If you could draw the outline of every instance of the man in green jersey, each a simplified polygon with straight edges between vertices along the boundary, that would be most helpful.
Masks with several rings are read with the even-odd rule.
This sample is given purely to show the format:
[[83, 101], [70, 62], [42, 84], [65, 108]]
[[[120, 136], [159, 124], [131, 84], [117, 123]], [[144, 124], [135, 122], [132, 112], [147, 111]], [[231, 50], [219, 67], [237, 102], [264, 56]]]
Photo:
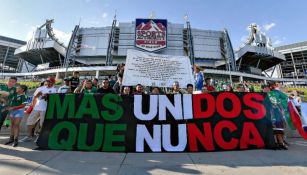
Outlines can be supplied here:
[[5, 120], [8, 113], [9, 112], [5, 109], [11, 102], [11, 101], [16, 94], [16, 90], [15, 86], [17, 82], [17, 78], [15, 77], [10, 77], [10, 78], [7, 84], [0, 84], [0, 130]]
[[94, 87], [91, 80], [86, 80], [84, 86], [81, 91], [81, 93], [87, 94], [90, 93], [97, 93], [97, 90], [95, 86]]

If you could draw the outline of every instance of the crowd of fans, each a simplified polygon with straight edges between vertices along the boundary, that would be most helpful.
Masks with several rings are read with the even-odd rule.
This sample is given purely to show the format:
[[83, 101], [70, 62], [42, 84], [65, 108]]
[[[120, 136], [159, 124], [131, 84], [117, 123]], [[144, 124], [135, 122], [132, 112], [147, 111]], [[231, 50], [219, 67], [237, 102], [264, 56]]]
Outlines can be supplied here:
[[[13, 77], [9, 79], [8, 83], [0, 86], [1, 108], [0, 125], [1, 127], [6, 117], [9, 117], [11, 121], [11, 132], [9, 140], [4, 144], [13, 144], [14, 147], [18, 145], [19, 127], [22, 117], [26, 114], [28, 117], [26, 122], [28, 134], [27, 136], [19, 141], [20, 142], [36, 141], [37, 138], [34, 137], [34, 129], [38, 124], [39, 128], [43, 125], [43, 122], [47, 107], [47, 103], [46, 99], [48, 94], [55, 93], [99, 93], [103, 94], [108, 93], [113, 93], [125, 95], [133, 95], [148, 94], [152, 95], [167, 94], [188, 94], [207, 93], [224, 91], [233, 92], [255, 92], [254, 83], [248, 82], [243, 82], [238, 84], [234, 87], [229, 83], [221, 81], [214, 81], [209, 77], [205, 78], [200, 69], [197, 65], [194, 69], [195, 84], [186, 84], [186, 88], [180, 88], [179, 82], [175, 81], [173, 83], [172, 88], [148, 87], [138, 84], [134, 87], [130, 86], [126, 86], [122, 85], [125, 65], [123, 64], [119, 64], [117, 69], [116, 80], [112, 79], [112, 76], [105, 78], [100, 82], [98, 78], [90, 79], [83, 79], [81, 82], [79, 72], [73, 72], [73, 76], [63, 79], [63, 85], [56, 89], [54, 85], [56, 80], [50, 75], [42, 84], [41, 87], [37, 88], [33, 95], [33, 98], [28, 108], [26, 110], [26, 96], [27, 86], [15, 86], [17, 82], [17, 78]], [[272, 120], [274, 131], [276, 138], [277, 149], [287, 149], [287, 143], [284, 138], [284, 133], [283, 131], [286, 126], [286, 122], [284, 118], [285, 107], [281, 105], [280, 100], [292, 100], [299, 111], [300, 109], [301, 98], [294, 90], [289, 96], [282, 93], [282, 85], [277, 83], [271, 83], [266, 85], [262, 84], [261, 88], [262, 92], [269, 93], [269, 97], [273, 105], [272, 112], [274, 114]]]

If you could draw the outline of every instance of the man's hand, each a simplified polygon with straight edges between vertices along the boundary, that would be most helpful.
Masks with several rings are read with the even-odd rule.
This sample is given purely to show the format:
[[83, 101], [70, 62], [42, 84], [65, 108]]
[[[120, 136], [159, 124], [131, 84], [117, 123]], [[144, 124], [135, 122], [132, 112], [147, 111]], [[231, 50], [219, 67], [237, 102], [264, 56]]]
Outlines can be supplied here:
[[14, 109], [13, 107], [6, 107], [5, 109], [8, 111], [10, 111]]
[[6, 97], [10, 95], [10, 93], [6, 91], [0, 91], [0, 95]]

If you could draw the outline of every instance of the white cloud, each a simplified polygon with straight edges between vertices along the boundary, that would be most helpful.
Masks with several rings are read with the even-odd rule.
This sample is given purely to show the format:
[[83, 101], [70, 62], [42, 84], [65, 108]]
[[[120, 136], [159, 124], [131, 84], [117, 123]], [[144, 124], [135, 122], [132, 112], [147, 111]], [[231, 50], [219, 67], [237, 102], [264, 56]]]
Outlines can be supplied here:
[[273, 42], [272, 43], [273, 47], [279, 46], [280, 45], [284, 43], [285, 43], [286, 39], [286, 37], [282, 37], [274, 36], [273, 38]]
[[20, 21], [14, 19], [9, 21], [11, 24], [15, 24], [19, 22]]
[[71, 31], [70, 33], [66, 33], [57, 29], [54, 29], [55, 37], [59, 39], [60, 42], [62, 42], [67, 46], [71, 37], [71, 33], [72, 35]]
[[[65, 44], [66, 45], [68, 45], [69, 41], [71, 37], [71, 33], [66, 33], [57, 29], [54, 29], [55, 37], [59, 39], [59, 41]], [[35, 32], [38, 26], [31, 26], [28, 32], [27, 31], [26, 40], [27, 41], [33, 38]]]
[[273, 45], [278, 45], [282, 43], [282, 41], [281, 40], [277, 40], [275, 41], [274, 41]]
[[26, 41], [30, 40], [33, 36], [35, 31], [36, 31], [37, 27], [38, 26], [31, 26], [29, 30], [26, 35], [26, 39], [25, 37]]
[[240, 40], [241, 42], [245, 42], [248, 38], [250, 36], [246, 35], [243, 35]]
[[103, 17], [104, 19], [108, 17], [108, 13], [104, 12], [102, 15], [102, 19]]
[[271, 30], [272, 28], [276, 26], [276, 23], [273, 22], [268, 24], [263, 25], [264, 30], [267, 31]]

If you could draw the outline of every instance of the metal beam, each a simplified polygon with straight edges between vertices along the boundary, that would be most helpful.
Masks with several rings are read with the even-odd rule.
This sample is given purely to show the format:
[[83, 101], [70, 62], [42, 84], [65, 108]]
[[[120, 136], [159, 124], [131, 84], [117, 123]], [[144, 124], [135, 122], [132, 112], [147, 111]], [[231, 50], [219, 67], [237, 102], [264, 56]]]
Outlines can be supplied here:
[[239, 65], [237, 71], [239, 71], [241, 67], [241, 64], [243, 57], [241, 57], [239, 63]]
[[188, 41], [188, 53], [191, 63], [191, 65], [194, 65], [195, 64], [194, 49], [193, 37], [190, 23], [187, 19], [186, 23], [187, 27]]
[[106, 66], [112, 66], [113, 62], [113, 57], [112, 52], [114, 48], [113, 41], [114, 43], [114, 38], [116, 27], [117, 19], [116, 21], [116, 16], [115, 14], [114, 19], [112, 23], [111, 31], [109, 35], [108, 45], [106, 59]]
[[296, 65], [294, 59], [292, 51], [290, 54], [291, 56], [292, 61], [295, 74], [297, 79], [298, 79], [297, 70], [296, 69]]
[[8, 53], [10, 48], [8, 45], [6, 52], [2, 65], [2, 76], [3, 78], [4, 69], [6, 60], [8, 56]]
[[270, 77], [272, 78], [273, 75], [276, 67], [277, 66], [276, 64], [273, 68], [272, 72]]
[[259, 59], [257, 63], [256, 69], [257, 68], [259, 68], [259, 65], [261, 61], [261, 59]]

